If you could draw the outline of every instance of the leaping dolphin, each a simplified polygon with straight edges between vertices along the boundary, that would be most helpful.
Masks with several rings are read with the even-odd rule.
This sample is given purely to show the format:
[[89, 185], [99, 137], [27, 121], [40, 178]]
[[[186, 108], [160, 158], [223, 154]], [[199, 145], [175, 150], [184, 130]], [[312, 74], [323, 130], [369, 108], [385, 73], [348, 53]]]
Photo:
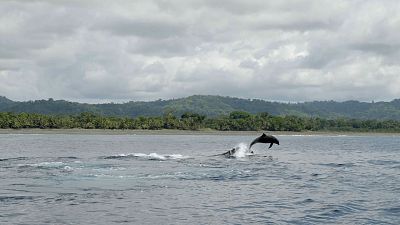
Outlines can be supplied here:
[[[253, 145], [257, 143], [270, 143], [269, 149], [270, 148], [271, 148], [273, 144], [278, 144], [279, 146], [279, 140], [275, 137], [271, 135], [266, 135], [264, 132], [263, 134], [252, 141], [249, 148], [250, 153], [252, 153], [253, 155], [254, 152], [250, 150]], [[238, 149], [237, 147], [236, 147], [222, 154], [218, 154], [229, 158], [231, 157], [235, 157], [235, 154]]]
[[251, 149], [252, 146], [257, 143], [270, 143], [269, 149], [270, 148], [272, 147], [274, 143], [278, 145], [279, 145], [279, 140], [275, 137], [271, 135], [267, 135], [264, 133], [259, 137], [258, 137], [251, 142], [249, 149]]

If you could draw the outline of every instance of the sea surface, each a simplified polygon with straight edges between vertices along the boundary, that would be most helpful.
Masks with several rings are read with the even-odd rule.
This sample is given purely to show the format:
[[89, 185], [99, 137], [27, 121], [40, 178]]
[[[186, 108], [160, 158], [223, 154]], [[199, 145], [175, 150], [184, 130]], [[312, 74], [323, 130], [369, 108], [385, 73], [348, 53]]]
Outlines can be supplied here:
[[[400, 136], [381, 135], [377, 136], [305, 135], [276, 135], [281, 144], [268, 149], [266, 144], [254, 144], [254, 154], [247, 154], [247, 145], [256, 137], [247, 135], [132, 135], [43, 134], [0, 134], [0, 224], [400, 224]], [[217, 155], [238, 146], [238, 157], [230, 158]]]

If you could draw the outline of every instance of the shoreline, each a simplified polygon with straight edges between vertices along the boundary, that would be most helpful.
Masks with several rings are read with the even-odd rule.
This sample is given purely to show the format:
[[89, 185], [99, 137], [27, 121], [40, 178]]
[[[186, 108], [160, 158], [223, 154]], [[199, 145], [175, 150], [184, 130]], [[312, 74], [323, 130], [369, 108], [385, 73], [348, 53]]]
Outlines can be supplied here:
[[177, 130], [173, 129], [151, 130], [120, 130], [98, 129], [81, 129], [77, 128], [69, 129], [42, 129], [36, 128], [32, 129], [30, 128], [28, 129], [0, 129], [0, 134], [60, 134], [83, 135], [228, 135], [253, 136], [258, 135], [264, 132], [279, 136], [326, 136], [340, 136], [344, 135], [349, 136], [400, 136], [400, 133], [386, 132], [363, 132], [345, 131], [341, 132], [337, 131], [303, 131], [299, 132], [287, 131], [221, 131], [208, 129], [195, 131], [196, 130]]

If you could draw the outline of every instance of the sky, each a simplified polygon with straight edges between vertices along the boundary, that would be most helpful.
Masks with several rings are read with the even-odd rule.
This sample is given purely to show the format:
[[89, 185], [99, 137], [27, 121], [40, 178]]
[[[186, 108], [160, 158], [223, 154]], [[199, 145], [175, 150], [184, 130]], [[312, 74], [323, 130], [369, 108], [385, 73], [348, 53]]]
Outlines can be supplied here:
[[20, 101], [52, 98], [83, 102], [119, 102], [179, 98], [197, 94], [230, 96], [244, 98], [297, 102], [319, 100], [331, 100], [388, 101], [400, 97], [400, 1], [396, 0], [246, 0], [115, 0], [111, 1], [79, 0], [0, 0], [0, 96]]

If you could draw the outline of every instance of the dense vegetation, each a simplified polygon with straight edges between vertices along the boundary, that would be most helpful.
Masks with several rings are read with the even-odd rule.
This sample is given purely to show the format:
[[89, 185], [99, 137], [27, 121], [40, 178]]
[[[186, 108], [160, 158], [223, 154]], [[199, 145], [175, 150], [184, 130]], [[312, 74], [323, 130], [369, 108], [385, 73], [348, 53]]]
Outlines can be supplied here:
[[108, 117], [90, 113], [82, 113], [78, 115], [47, 115], [31, 113], [0, 113], [0, 128], [10, 128], [14, 129], [29, 128], [40, 128], [44, 129], [49, 128], [57, 129], [62, 128], [105, 129], [148, 129], [152, 130], [165, 129], [198, 130], [207, 128], [225, 131], [242, 131], [259, 130], [282, 131], [363, 131], [386, 132], [400, 132], [400, 121], [390, 120], [364, 120], [337, 118], [338, 119], [326, 119], [306, 117], [288, 116], [274, 116], [267, 113], [252, 114], [245, 112], [235, 111], [227, 115], [207, 118], [206, 116], [195, 113], [185, 113], [178, 117], [170, 113], [160, 116], [146, 117], [140, 116], [135, 118], [121, 117]]
[[292, 104], [286, 103], [271, 102], [254, 99], [244, 99], [228, 97], [195, 95], [185, 98], [166, 100], [160, 100], [149, 102], [129, 102], [121, 104], [110, 103], [108, 104], [85, 104], [52, 99], [22, 102], [12, 101], [4, 97], [0, 97], [0, 112], [11, 112], [20, 113], [24, 112], [51, 115], [78, 115], [84, 112], [89, 112], [105, 116], [111, 116], [135, 118], [141, 116], [161, 117], [165, 114], [171, 113], [178, 117], [186, 112], [194, 112], [211, 117], [215, 118], [221, 115], [228, 115], [232, 112], [237, 111], [245, 111], [254, 114], [265, 112], [275, 116], [279, 115], [283, 116], [290, 115], [301, 117], [316, 117], [329, 119], [348, 118], [352, 118], [366, 120], [400, 120], [400, 99], [394, 100], [390, 102], [380, 102], [370, 103], [354, 101], [339, 102], [329, 101], [318, 101]]

